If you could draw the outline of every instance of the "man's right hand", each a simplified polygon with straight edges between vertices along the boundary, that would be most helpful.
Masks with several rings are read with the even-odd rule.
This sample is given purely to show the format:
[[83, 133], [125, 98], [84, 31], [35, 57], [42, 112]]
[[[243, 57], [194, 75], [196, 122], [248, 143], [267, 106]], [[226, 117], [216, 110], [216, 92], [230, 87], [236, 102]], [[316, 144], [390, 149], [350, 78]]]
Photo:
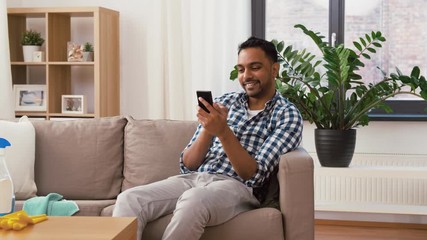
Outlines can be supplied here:
[[208, 109], [211, 113], [208, 113], [202, 109], [203, 108], [198, 107], [197, 115], [198, 121], [203, 127], [207, 132], [213, 136], [219, 136], [227, 131], [229, 127], [228, 127], [227, 123], [228, 109], [224, 106], [222, 104], [214, 103], [213, 106], [208, 103], [203, 99], [199, 97], [199, 99]]

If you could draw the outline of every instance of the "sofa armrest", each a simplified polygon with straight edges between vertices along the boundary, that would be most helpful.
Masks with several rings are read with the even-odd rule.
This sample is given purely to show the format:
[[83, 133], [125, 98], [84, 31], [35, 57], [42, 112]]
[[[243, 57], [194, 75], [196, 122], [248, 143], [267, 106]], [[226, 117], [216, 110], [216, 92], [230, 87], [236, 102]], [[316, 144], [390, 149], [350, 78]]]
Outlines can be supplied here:
[[280, 209], [282, 213], [285, 235], [286, 240], [314, 240], [314, 194], [313, 171], [313, 160], [310, 155], [306, 152], [304, 148], [300, 147], [281, 156], [278, 173], [277, 175], [280, 188], [280, 194], [279, 198], [280, 204]]

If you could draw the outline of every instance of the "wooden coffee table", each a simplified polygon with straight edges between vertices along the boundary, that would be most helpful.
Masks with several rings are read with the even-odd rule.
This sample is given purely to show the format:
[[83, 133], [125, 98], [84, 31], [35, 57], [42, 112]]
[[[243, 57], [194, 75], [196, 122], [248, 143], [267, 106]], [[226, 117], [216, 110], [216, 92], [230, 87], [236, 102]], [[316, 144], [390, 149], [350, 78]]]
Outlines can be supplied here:
[[50, 215], [46, 221], [33, 225], [28, 226], [20, 231], [8, 230], [8, 231], [0, 229], [0, 239], [4, 240], [17, 239], [40, 240], [50, 239], [61, 240], [86, 240], [97, 240], [95, 239], [104, 240], [110, 239], [119, 240], [136, 240], [137, 224], [136, 218], [132, 217], [85, 217], [81, 216], [65, 217], [52, 217]]

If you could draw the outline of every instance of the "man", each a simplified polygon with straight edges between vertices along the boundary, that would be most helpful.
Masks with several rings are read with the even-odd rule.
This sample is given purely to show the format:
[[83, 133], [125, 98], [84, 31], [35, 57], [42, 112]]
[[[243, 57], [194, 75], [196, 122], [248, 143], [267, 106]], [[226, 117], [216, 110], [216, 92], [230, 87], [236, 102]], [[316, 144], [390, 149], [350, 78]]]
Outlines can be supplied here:
[[228, 93], [216, 99], [212, 106], [201, 98], [198, 99], [206, 106], [210, 113], [198, 108], [197, 117], [199, 125], [193, 137], [181, 155], [180, 162], [181, 174], [158, 182], [129, 189], [118, 196], [113, 216], [136, 216], [138, 220], [138, 237], [141, 238], [142, 232], [148, 222], [173, 212], [173, 216], [163, 235], [163, 239], [187, 240], [200, 238], [204, 231], [204, 226], [213, 226], [226, 222], [238, 214], [258, 207], [263, 200], [266, 184], [279, 162], [279, 156], [297, 147], [301, 141], [302, 119], [296, 107], [275, 91], [275, 78], [279, 69], [277, 53], [273, 44], [264, 40], [252, 37], [239, 46], [237, 67], [239, 81], [244, 91], [240, 93]]

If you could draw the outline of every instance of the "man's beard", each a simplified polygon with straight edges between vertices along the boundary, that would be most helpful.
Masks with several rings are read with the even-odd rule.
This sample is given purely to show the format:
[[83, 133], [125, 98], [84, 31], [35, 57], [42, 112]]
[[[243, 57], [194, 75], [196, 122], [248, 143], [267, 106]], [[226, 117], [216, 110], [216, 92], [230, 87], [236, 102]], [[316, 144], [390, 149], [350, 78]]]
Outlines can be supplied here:
[[251, 97], [257, 97], [262, 91], [261, 82], [258, 80], [248, 80], [243, 83], [243, 88], [250, 98]]

